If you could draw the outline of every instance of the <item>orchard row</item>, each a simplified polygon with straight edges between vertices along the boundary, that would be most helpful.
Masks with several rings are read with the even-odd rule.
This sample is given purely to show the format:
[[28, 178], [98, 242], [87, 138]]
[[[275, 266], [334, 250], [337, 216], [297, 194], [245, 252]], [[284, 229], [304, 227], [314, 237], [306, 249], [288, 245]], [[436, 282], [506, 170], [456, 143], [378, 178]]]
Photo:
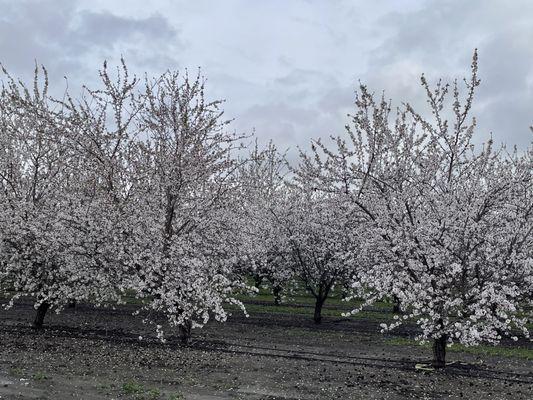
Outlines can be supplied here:
[[[445, 345], [456, 342], [471, 346], [483, 342], [499, 343], [503, 336], [529, 335], [527, 327], [533, 303], [533, 148], [520, 152], [495, 146], [490, 139], [483, 146], [474, 146], [475, 119], [470, 116], [478, 81], [477, 54], [473, 57], [471, 76], [464, 84], [439, 82], [433, 86], [421, 77], [429, 110], [417, 111], [407, 104], [393, 110], [389, 102], [360, 86], [346, 131], [327, 143], [315, 140], [309, 152], [300, 151], [298, 160], [290, 166], [274, 144], [246, 147], [249, 137], [232, 134], [218, 102], [205, 99], [203, 77], [170, 72], [155, 78], [138, 79], [129, 75], [125, 63], [112, 74], [104, 63], [99, 89], [86, 88], [80, 97], [51, 98], [46, 70], [36, 70], [34, 83], [28, 88], [4, 71], [0, 99], [0, 288], [10, 307], [22, 295], [35, 299], [35, 328], [41, 327], [48, 308], [59, 312], [72, 301], [87, 301], [97, 305], [121, 303], [125, 293], [135, 293], [146, 309], [162, 313], [186, 342], [193, 328], [202, 326], [211, 318], [226, 320], [225, 304], [236, 304], [246, 311], [235, 295], [254, 290], [246, 284], [250, 276], [269, 281], [277, 300], [295, 279], [316, 299], [314, 320], [320, 324], [322, 306], [336, 286], [342, 286], [348, 298], [364, 299], [362, 307], [386, 297], [394, 299], [404, 315], [391, 324], [383, 324], [383, 330], [394, 329], [406, 318], [420, 325], [419, 340], [433, 340], [435, 367], [445, 366]], [[157, 326], [158, 335], [164, 340], [163, 328]]]

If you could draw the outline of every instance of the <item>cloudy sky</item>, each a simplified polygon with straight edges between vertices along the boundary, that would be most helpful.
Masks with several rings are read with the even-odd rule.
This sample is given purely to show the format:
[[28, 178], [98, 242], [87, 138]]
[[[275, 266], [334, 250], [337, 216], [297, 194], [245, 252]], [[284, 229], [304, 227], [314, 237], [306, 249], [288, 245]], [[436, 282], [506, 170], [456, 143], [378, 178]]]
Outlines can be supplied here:
[[342, 132], [353, 102], [355, 88], [359, 81], [397, 101], [408, 101], [424, 107], [423, 93], [417, 83], [422, 72], [432, 81], [440, 77], [449, 79], [460, 78], [468, 74], [470, 61], [474, 48], [479, 48], [481, 85], [475, 109], [479, 122], [477, 142], [486, 141], [491, 131], [496, 141], [526, 147], [533, 137], [528, 127], [533, 121], [533, 1], [451, 0], [328, 0], [127, 0], [0, 0], [0, 60], [12, 74], [26, 80], [31, 78], [35, 60], [47, 67], [55, 90], [62, 92], [65, 86], [64, 75], [68, 77], [69, 87], [73, 92], [83, 83], [94, 84], [97, 80], [97, 71], [104, 59], [114, 65], [123, 54], [132, 71], [159, 74], [168, 69], [201, 68], [208, 81], [208, 95], [212, 98], [225, 98], [226, 116], [236, 119], [232, 127], [239, 132], [251, 132], [253, 128], [260, 139], [274, 139], [280, 148], [303, 146], [312, 138]]

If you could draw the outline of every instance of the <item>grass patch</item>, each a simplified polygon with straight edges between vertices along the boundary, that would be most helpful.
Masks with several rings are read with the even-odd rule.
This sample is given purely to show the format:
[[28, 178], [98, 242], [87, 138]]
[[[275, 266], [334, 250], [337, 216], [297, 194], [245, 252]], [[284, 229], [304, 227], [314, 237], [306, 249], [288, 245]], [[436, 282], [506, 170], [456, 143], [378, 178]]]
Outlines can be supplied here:
[[33, 379], [36, 381], [43, 381], [49, 379], [47, 375], [43, 372], [39, 371], [33, 375]]
[[283, 331], [283, 336], [288, 337], [294, 338], [295, 340], [308, 338], [308, 339], [331, 340], [352, 340], [361, 335], [355, 336], [351, 333], [346, 333], [346, 332], [324, 329], [323, 331], [322, 329], [304, 328], [291, 327]]
[[[474, 355], [502, 357], [527, 359], [528, 360], [533, 360], [533, 350], [522, 346], [511, 347], [503, 346], [482, 345], [476, 346], [466, 346], [459, 344], [454, 344], [446, 348], [448, 352], [461, 353], [466, 353]], [[385, 340], [387, 344], [395, 346], [418, 346], [427, 349], [431, 349], [431, 343], [426, 342], [421, 344], [413, 339], [401, 338], [397, 337], [395, 338], [389, 338]]]
[[[276, 306], [274, 302], [274, 296], [267, 290], [262, 287], [257, 295], [251, 295], [241, 294], [236, 296], [237, 299], [243, 302], [247, 310], [251, 314], [292, 314], [312, 316], [314, 312], [315, 298], [304, 290], [300, 290], [283, 299], [282, 304]], [[342, 318], [344, 314], [360, 306], [363, 302], [353, 300], [348, 302], [343, 300], [340, 294], [327, 298], [322, 311], [322, 316], [331, 317]], [[392, 311], [393, 305], [385, 301], [380, 301], [373, 304], [369, 307], [349, 318], [357, 319], [388, 320], [392, 319]], [[237, 310], [237, 307], [229, 305], [228, 310]], [[256, 304], [260, 302], [265, 304]]]
[[161, 399], [161, 392], [155, 388], [147, 389], [141, 384], [137, 382], [132, 380], [127, 382], [123, 384], [122, 389], [123, 393], [130, 396], [136, 400], [156, 400]]
[[[315, 310], [311, 307], [300, 307], [292, 305], [282, 305], [278, 306], [267, 304], [269, 305], [247, 304], [245, 303], [246, 310], [250, 315], [259, 314], [270, 314], [305, 315], [311, 318]], [[322, 308], [322, 317], [329, 317], [357, 319], [366, 319], [383, 321], [386, 320], [392, 320], [392, 313], [376, 311], [362, 311], [349, 317], [345, 317], [342, 315], [353, 308], [343, 309]], [[241, 311], [238, 307], [229, 304], [226, 308], [230, 311]]]
[[[307, 294], [299, 294], [295, 295], [291, 295], [287, 296], [282, 299], [282, 305], [293, 304], [297, 304], [310, 306], [314, 307], [315, 301], [314, 297]], [[274, 303], [274, 296], [269, 293], [260, 293], [256, 295], [251, 295], [239, 294], [235, 296], [238, 300], [245, 302], [256, 301]], [[326, 300], [326, 305], [333, 306], [339, 306], [345, 308], [350, 308], [355, 307], [354, 302], [348, 302], [344, 301], [339, 297], [331, 297]]]
[[9, 370], [9, 374], [15, 377], [20, 378], [25, 376], [24, 370], [20, 367], [10, 367]]
[[125, 383], [124, 383], [122, 387], [122, 389], [125, 394], [132, 395], [141, 394], [145, 392], [144, 387], [142, 384], [138, 383], [135, 381], [129, 381]]

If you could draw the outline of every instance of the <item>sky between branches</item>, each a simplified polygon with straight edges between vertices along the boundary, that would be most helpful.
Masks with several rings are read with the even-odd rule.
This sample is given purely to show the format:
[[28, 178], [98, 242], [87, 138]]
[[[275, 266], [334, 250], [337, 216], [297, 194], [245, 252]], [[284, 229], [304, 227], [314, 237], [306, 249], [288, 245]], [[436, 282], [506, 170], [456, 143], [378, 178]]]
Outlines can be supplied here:
[[280, 149], [291, 147], [290, 156], [294, 155], [296, 145], [306, 147], [311, 138], [341, 133], [354, 99], [354, 91], [359, 81], [397, 101], [408, 101], [423, 107], [425, 95], [417, 83], [423, 71], [432, 83], [439, 77], [452, 79], [467, 76], [474, 47], [479, 49], [481, 85], [474, 110], [480, 122], [476, 142], [487, 140], [491, 131], [496, 142], [515, 144], [524, 150], [533, 137], [528, 127], [533, 120], [533, 2], [528, 0], [499, 1], [491, 0], [407, 0], [403, 1], [307, 0], [153, 0], [149, 2], [138, 0], [0, 0], [0, 60], [13, 75], [28, 81], [32, 76], [35, 59], [48, 68], [54, 92], [59, 95], [64, 91], [66, 74], [70, 91], [77, 94], [82, 83], [94, 84], [98, 78], [97, 71], [105, 58], [112, 65], [117, 64], [122, 53], [132, 72], [158, 74], [168, 69], [195, 69], [200, 66], [208, 81], [208, 97], [227, 99], [225, 107], [227, 117], [236, 119], [232, 126], [240, 133], [255, 130], [259, 139], [274, 139]]

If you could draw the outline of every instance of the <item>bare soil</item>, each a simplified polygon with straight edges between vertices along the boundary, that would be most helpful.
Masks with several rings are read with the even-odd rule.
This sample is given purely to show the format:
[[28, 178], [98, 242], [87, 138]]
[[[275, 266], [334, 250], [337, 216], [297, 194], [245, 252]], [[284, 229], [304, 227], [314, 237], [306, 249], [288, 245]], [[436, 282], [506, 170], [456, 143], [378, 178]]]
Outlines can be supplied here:
[[[533, 363], [528, 359], [477, 355], [454, 352], [448, 355], [449, 361], [454, 363], [439, 371], [418, 371], [414, 364], [429, 361], [431, 351], [416, 345], [399, 346], [392, 343], [393, 336], [380, 334], [377, 320], [324, 318], [321, 326], [316, 326], [308, 316], [270, 313], [257, 313], [248, 318], [236, 313], [225, 323], [209, 323], [205, 328], [195, 330], [192, 345], [181, 347], [172, 334], [164, 344], [156, 340], [154, 326], [142, 324], [143, 315], [131, 316], [136, 306], [128, 305], [112, 310], [79, 305], [60, 314], [50, 313], [45, 319], [45, 329], [36, 332], [29, 327], [35, 311], [27, 301], [7, 311], [0, 311], [0, 399], [144, 399], [148, 400], [209, 399], [408, 399], [531, 399], [533, 391]], [[416, 333], [416, 327], [405, 326], [395, 334], [408, 338]], [[531, 342], [524, 341], [520, 345], [531, 346]]]

